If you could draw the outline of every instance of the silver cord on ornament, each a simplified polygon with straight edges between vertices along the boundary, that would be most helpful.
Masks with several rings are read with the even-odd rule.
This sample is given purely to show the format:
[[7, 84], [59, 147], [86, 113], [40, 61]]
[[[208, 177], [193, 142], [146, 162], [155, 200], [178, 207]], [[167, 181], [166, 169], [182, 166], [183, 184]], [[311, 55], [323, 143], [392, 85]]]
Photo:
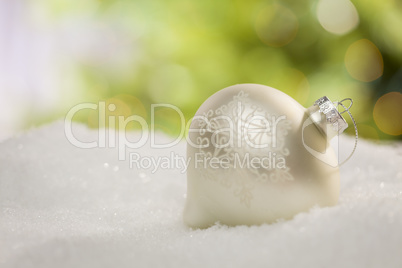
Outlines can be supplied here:
[[[357, 125], [354, 118], [351, 113], [350, 110], [353, 104], [353, 100], [350, 98], [345, 98], [339, 102], [335, 102], [333, 103], [337, 106], [339, 105], [343, 107], [344, 109], [345, 110], [339, 113], [341, 114], [347, 112], [349, 115], [353, 123], [355, 131], [355, 140], [354, 147], [350, 155], [342, 162], [338, 165], [340, 166], [347, 162], [352, 156], [354, 153], [356, 149], [358, 141], [358, 132]], [[349, 100], [350, 102], [350, 103], [349, 107], [346, 107], [342, 102], [346, 101]]]

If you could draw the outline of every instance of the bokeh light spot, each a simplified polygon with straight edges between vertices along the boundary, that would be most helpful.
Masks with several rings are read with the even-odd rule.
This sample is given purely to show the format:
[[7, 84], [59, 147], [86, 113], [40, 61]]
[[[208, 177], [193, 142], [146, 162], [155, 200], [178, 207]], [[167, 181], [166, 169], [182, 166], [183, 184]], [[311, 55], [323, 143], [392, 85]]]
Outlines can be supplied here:
[[370, 82], [374, 80], [379, 78], [383, 73], [383, 59], [381, 53], [375, 45], [370, 41], [366, 39], [362, 39], [357, 41], [350, 45], [346, 52], [345, 57], [345, 65], [347, 70], [352, 77], [360, 81], [366, 82]]
[[384, 95], [378, 99], [376, 103], [374, 108], [373, 113], [374, 120], [378, 128], [385, 133], [392, 135], [402, 135], [402, 94], [398, 92], [391, 92]]
[[[108, 128], [117, 129], [124, 126], [119, 126], [119, 116], [124, 120], [133, 115], [139, 116], [145, 120], [147, 119], [147, 113], [145, 108], [141, 101], [137, 97], [126, 94], [120, 94], [104, 101], [106, 109], [105, 108], [104, 115], [100, 115], [101, 112], [99, 108], [95, 110], [91, 110], [88, 117], [88, 123], [90, 127], [98, 128], [100, 126], [99, 122], [99, 118], [104, 118], [105, 122], [105, 127]], [[132, 121], [123, 127], [126, 129], [138, 129], [142, 127], [137, 121]]]
[[295, 37], [297, 33], [298, 29], [298, 20], [294, 13], [289, 9], [281, 5], [275, 4], [266, 7], [260, 12], [256, 20], [255, 25], [256, 32], [258, 36], [264, 44], [275, 47], [280, 47], [285, 45], [291, 42]]
[[319, 0], [317, 7], [317, 17], [322, 27], [329, 32], [335, 34], [341, 35], [347, 33], [356, 28], [359, 22], [359, 16], [357, 11], [354, 5], [348, 0]]

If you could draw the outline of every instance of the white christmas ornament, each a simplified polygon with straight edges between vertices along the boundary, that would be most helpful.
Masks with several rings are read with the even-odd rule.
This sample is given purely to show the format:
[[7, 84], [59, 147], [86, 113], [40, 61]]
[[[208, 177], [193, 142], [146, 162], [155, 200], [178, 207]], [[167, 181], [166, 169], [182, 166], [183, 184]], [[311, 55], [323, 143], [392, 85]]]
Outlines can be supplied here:
[[202, 228], [208, 227], [217, 222], [228, 225], [255, 225], [274, 222], [279, 219], [288, 219], [300, 212], [309, 210], [313, 206], [331, 206], [337, 203], [339, 195], [339, 169], [336, 155], [329, 143], [330, 139], [344, 131], [348, 125], [331, 101], [324, 96], [307, 110], [289, 96], [278, 90], [267, 86], [252, 84], [241, 84], [226, 88], [216, 93], [204, 102], [196, 113], [189, 130], [187, 156], [190, 162], [187, 172], [187, 199], [184, 214], [184, 221], [189, 227]]

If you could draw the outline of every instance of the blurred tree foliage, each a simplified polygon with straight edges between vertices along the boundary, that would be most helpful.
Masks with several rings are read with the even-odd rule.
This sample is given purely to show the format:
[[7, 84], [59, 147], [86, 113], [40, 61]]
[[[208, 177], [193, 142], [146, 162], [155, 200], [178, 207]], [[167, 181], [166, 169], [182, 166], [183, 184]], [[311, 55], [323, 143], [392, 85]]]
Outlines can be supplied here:
[[[347, 16], [339, 23], [348, 23], [347, 17], [354, 8], [357, 13], [357, 20], [351, 20], [351, 29], [343, 33], [333, 33], [324, 28], [325, 24], [319, 20], [319, 5], [326, 4], [315, 0], [302, 1], [290, 0], [277, 1], [261, 0], [242, 1], [238, 0], [203, 1], [177, 0], [92, 0], [81, 2], [62, 0], [42, 1], [53, 23], [70, 18], [84, 16], [110, 30], [113, 34], [106, 35], [99, 42], [112, 43], [110, 54], [105, 56], [106, 60], [82, 59], [76, 62], [79, 78], [82, 82], [81, 100], [95, 102], [101, 100], [115, 104], [119, 108], [109, 113], [128, 115], [134, 113], [150, 119], [150, 104], [155, 103], [170, 103], [179, 107], [188, 119], [192, 117], [199, 106], [213, 93], [225, 87], [239, 83], [257, 83], [274, 87], [288, 94], [307, 107], [324, 94], [334, 100], [350, 97], [355, 101], [352, 110], [358, 124], [361, 136], [374, 139], [400, 139], [401, 120], [393, 118], [390, 123], [396, 131], [390, 135], [380, 129], [374, 121], [373, 110], [378, 98], [390, 92], [402, 92], [402, 5], [400, 1], [390, 0], [354, 0], [350, 10], [335, 10], [328, 15], [322, 14], [323, 18], [336, 20], [339, 14]], [[157, 127], [170, 134], [177, 134], [179, 118], [173, 111], [161, 110], [156, 113]], [[82, 112], [75, 118], [96, 128], [96, 114]], [[396, 113], [395, 117], [401, 118], [400, 108], [392, 108], [388, 114], [380, 111], [379, 120], [387, 120], [389, 113]], [[347, 132], [354, 133], [351, 126]], [[396, 102], [395, 107], [402, 103]]]

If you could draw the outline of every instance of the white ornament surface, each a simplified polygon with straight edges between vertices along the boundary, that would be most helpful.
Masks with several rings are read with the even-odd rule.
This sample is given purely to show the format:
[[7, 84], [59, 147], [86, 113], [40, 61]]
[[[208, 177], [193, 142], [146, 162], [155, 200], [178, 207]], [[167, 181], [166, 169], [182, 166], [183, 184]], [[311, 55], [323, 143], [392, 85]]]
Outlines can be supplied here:
[[[294, 180], [289, 168], [286, 164], [282, 167], [270, 166], [265, 165], [260, 168], [238, 168], [239, 163], [246, 158], [259, 157], [266, 157], [270, 154], [272, 160], [272, 155], [278, 159], [285, 159], [291, 153], [285, 142], [288, 132], [291, 128], [291, 121], [286, 119], [280, 120], [276, 126], [275, 137], [273, 137], [272, 124], [279, 115], [270, 114], [266, 109], [249, 98], [249, 94], [239, 90], [239, 93], [226, 103], [216, 108], [203, 113], [203, 119], [198, 119], [199, 135], [197, 142], [199, 153], [205, 159], [216, 158], [221, 162], [226, 159], [230, 160], [228, 168], [224, 169], [224, 175], [217, 173], [215, 169], [198, 167], [199, 176], [206, 180], [214, 181], [231, 191], [239, 200], [241, 204], [249, 207], [254, 196], [253, 191], [256, 182], [265, 182], [269, 180], [273, 182], [290, 181]], [[222, 148], [218, 146], [211, 145], [211, 133], [217, 133], [215, 137], [219, 145], [227, 145]], [[264, 149], [253, 148], [246, 142], [246, 138], [250, 141], [252, 145], [267, 145]], [[233, 129], [233, 132], [219, 131], [223, 129]], [[227, 116], [231, 121], [221, 119], [222, 116]], [[212, 151], [208, 148], [207, 150], [203, 145], [213, 147]], [[275, 138], [275, 146], [271, 143]], [[258, 133], [253, 130], [260, 130]], [[229, 122], [233, 123], [231, 126]]]

